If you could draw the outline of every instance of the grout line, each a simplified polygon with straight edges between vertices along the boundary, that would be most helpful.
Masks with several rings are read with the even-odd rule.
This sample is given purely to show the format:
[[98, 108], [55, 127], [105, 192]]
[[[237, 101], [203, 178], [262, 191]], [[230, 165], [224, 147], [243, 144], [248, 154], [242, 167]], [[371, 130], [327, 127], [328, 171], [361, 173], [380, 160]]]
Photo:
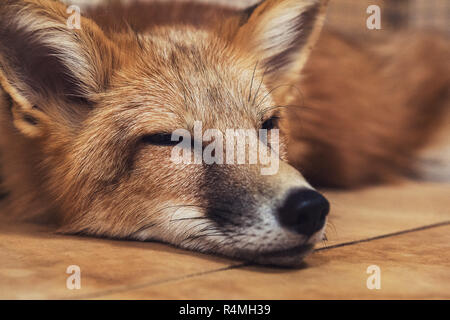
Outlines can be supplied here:
[[[170, 282], [183, 280], [208, 274], [251, 266], [257, 266], [255, 263], [247, 262], [207, 271], [187, 275], [182, 277], [178, 277], [157, 281], [149, 282], [138, 285], [116, 289], [112, 289], [101, 292], [94, 293], [83, 296], [80, 296], [76, 298], [71, 297], [67, 299], [87, 299], [98, 298], [100, 297], [123, 292], [131, 291], [143, 288], [162, 284]], [[434, 228], [443, 226], [450, 225], [450, 221], [445, 221], [433, 224], [386, 234], [382, 235], [359, 240], [351, 241], [325, 247], [314, 250], [314, 252], [329, 250], [336, 248], [353, 245], [391, 237], [405, 234]]]
[[405, 234], [429, 229], [442, 226], [450, 225], [450, 221], [446, 221], [442, 222], [433, 224], [405, 230], [400, 231], [381, 235], [368, 238], [346, 242], [334, 245], [324, 247], [313, 250], [316, 252], [321, 251], [328, 250], [341, 247], [367, 242], [374, 240], [382, 239], [386, 238]]
[[141, 289], [147, 287], [166, 283], [175, 281], [184, 280], [192, 277], [196, 277], [213, 273], [223, 271], [234, 269], [247, 266], [250, 263], [242, 263], [238, 264], [216, 269], [190, 274], [180, 277], [176, 277], [157, 281], [153, 281], [137, 285], [107, 290], [85, 295], [81, 295], [77, 297], [67, 297], [62, 299], [83, 299], [81, 300], [97, 298], [113, 294]]

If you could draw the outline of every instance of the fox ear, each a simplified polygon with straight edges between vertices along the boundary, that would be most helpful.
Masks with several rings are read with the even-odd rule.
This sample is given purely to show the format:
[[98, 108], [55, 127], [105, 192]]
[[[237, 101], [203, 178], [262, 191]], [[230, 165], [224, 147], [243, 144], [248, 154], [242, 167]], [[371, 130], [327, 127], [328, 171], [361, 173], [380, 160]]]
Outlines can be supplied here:
[[[0, 6], [0, 86], [11, 98], [11, 105], [14, 123], [19, 130], [30, 136], [38, 136], [41, 132], [43, 122], [48, 121], [50, 116], [59, 113], [69, 118], [81, 113], [89, 104], [90, 96], [99, 92], [106, 86], [114, 65], [114, 46], [94, 23], [86, 19], [81, 19], [81, 29], [70, 29], [67, 25], [68, 14], [64, 5], [55, 1], [27, 1], [3, 0]], [[69, 106], [78, 110], [67, 110]]]
[[252, 52], [263, 66], [266, 71], [266, 76], [270, 82], [278, 84], [289, 84], [299, 79], [299, 73], [305, 63], [313, 45], [317, 39], [323, 24], [327, 4], [329, 0], [267, 0], [247, 10], [244, 15], [248, 18], [238, 31], [235, 39], [239, 44]]

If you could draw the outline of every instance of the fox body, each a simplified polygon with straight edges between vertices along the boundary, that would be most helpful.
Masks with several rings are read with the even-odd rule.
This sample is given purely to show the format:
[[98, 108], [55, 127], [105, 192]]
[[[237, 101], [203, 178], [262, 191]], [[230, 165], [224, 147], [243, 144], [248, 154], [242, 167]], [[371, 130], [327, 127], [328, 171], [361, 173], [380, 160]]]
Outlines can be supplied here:
[[[410, 172], [417, 149], [427, 142], [444, 109], [441, 102], [448, 84], [448, 77], [442, 75], [424, 94], [418, 94], [442, 65], [431, 62], [422, 76], [410, 80], [415, 97], [390, 87], [387, 80], [410, 68], [411, 63], [396, 63], [384, 72], [375, 73], [376, 63], [368, 63], [375, 52], [369, 48], [358, 48], [332, 34], [324, 34], [301, 79], [300, 74], [321, 31], [327, 0], [267, 0], [243, 12], [198, 4], [134, 4], [125, 9], [119, 5], [95, 9], [81, 19], [81, 29], [68, 29], [66, 6], [56, 1], [42, 0], [7, 0], [0, 3], [0, 165], [3, 197], [0, 207], [6, 218], [57, 222], [60, 232], [142, 240], [159, 240], [189, 249], [240, 258], [266, 264], [296, 266], [318, 241], [323, 239], [329, 204], [304, 178], [325, 186], [351, 187], [389, 179], [401, 172]], [[224, 132], [228, 129], [279, 130], [279, 168], [274, 175], [260, 175], [261, 164], [184, 164], [171, 161], [172, 142], [169, 134], [178, 128], [192, 133], [196, 121], [201, 121], [203, 130], [214, 129]], [[445, 53], [446, 47], [431, 41], [427, 49]], [[378, 110], [371, 109], [370, 98], [380, 103]], [[342, 55], [343, 63], [333, 61], [333, 55]], [[422, 54], [419, 47], [410, 59]], [[433, 101], [427, 112], [423, 105]], [[374, 89], [364, 91], [364, 83]], [[348, 90], [353, 85], [362, 92]], [[327, 49], [331, 42], [336, 53]], [[382, 99], [384, 88], [390, 93]]]

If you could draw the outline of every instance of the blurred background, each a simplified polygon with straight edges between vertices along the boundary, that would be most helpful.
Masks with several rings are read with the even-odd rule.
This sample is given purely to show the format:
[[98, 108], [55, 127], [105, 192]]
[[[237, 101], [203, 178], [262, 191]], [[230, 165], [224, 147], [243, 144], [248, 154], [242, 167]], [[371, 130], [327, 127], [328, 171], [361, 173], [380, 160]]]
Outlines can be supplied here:
[[[327, 27], [341, 32], [349, 36], [355, 37], [378, 36], [387, 32], [409, 30], [414, 31], [418, 30], [425, 31], [437, 31], [450, 36], [450, 0], [346, 0], [331, 0], [328, 14]], [[370, 15], [365, 12], [369, 5], [378, 5], [381, 9], [381, 26], [382, 30], [375, 32], [366, 28], [366, 19]]]

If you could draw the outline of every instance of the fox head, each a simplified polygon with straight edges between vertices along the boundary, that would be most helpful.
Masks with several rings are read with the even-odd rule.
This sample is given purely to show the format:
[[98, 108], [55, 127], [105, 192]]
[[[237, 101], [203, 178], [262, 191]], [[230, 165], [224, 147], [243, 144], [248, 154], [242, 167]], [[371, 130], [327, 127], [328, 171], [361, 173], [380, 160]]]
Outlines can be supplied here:
[[[82, 17], [79, 30], [68, 28], [66, 7], [58, 2], [46, 0], [7, 1], [0, 3], [0, 78], [2, 90], [0, 96], [2, 135], [0, 147], [4, 158], [24, 164], [20, 169], [8, 169], [7, 160], [3, 160], [4, 187], [9, 189], [13, 205], [27, 211], [39, 210], [24, 203], [39, 202], [60, 221], [60, 232], [144, 240], [158, 240], [188, 249], [234, 257], [265, 264], [296, 266], [323, 236], [329, 205], [286, 160], [286, 134], [288, 130], [281, 106], [289, 102], [289, 94], [321, 29], [326, 0], [267, 0], [241, 13], [218, 20], [215, 28], [202, 28], [180, 25], [155, 27], [145, 33], [105, 33], [91, 20]], [[279, 132], [277, 147], [259, 142], [259, 147], [275, 153], [279, 163], [275, 174], [261, 175], [261, 164], [175, 163], [171, 156], [175, 147], [171, 133], [179, 129], [192, 133], [196, 122], [201, 122], [203, 132], [211, 128], [223, 133], [228, 129], [267, 130], [270, 137]], [[209, 144], [200, 142], [201, 149]]]

